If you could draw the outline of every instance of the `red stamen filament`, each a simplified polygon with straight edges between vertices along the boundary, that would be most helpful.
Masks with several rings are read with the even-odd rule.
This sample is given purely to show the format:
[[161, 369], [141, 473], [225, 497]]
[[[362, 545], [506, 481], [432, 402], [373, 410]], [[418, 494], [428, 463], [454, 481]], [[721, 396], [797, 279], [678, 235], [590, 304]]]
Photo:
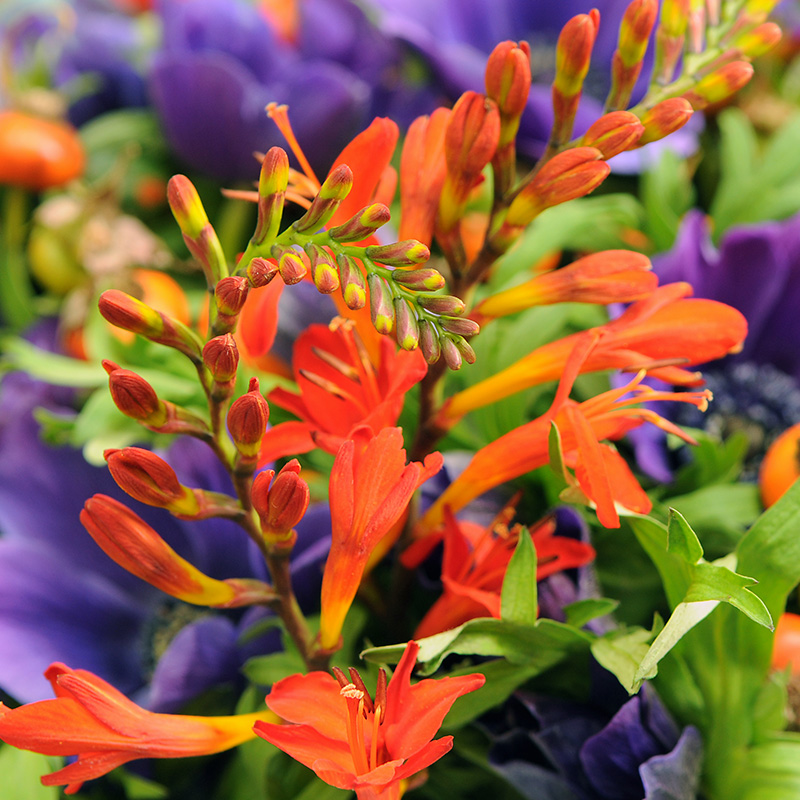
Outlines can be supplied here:
[[288, 106], [285, 104], [279, 105], [273, 102], [267, 105], [266, 110], [269, 117], [274, 120], [279, 129], [286, 140], [306, 175], [315, 183], [318, 191], [320, 186], [319, 182], [305, 155], [299, 145], [291, 127], [288, 115]]
[[363, 774], [370, 771], [370, 765], [367, 759], [364, 735], [364, 728], [363, 715], [364, 709], [363, 692], [352, 684], [348, 684], [340, 690], [340, 694], [347, 701], [348, 720], [347, 724], [348, 732], [348, 740], [356, 774]]

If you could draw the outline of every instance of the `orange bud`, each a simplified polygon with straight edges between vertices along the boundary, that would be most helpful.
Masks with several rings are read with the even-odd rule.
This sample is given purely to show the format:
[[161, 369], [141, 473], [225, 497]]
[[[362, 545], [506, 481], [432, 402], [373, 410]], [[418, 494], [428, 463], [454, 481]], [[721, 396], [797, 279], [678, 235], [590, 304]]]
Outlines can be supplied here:
[[340, 164], [333, 169], [322, 184], [317, 195], [304, 215], [291, 226], [299, 233], [312, 233], [325, 225], [331, 218], [341, 203], [351, 191], [353, 184], [353, 172], [347, 164]]
[[638, 141], [638, 146], [642, 146], [651, 142], [659, 140], [678, 130], [686, 124], [694, 112], [689, 101], [681, 97], [664, 100], [643, 113], [641, 117], [641, 121], [644, 127], [644, 131]]
[[154, 342], [177, 349], [194, 361], [199, 361], [202, 347], [202, 343], [194, 332], [178, 321], [154, 309], [122, 291], [112, 289], [103, 292], [98, 301], [98, 307], [102, 316], [110, 323], [125, 330], [137, 333]]
[[327, 250], [317, 245], [310, 243], [304, 247], [311, 264], [311, 274], [314, 284], [321, 293], [329, 294], [340, 288], [340, 283], [338, 271], [332, 257]]
[[251, 493], [252, 501], [261, 521], [262, 532], [268, 544], [285, 546], [293, 544], [294, 536], [293, 529], [305, 515], [310, 499], [310, 492], [307, 483], [299, 477], [300, 467], [298, 460], [294, 458], [281, 469], [273, 481], [274, 472], [270, 470], [259, 473], [254, 481]]
[[721, 103], [729, 98], [749, 82], [753, 74], [753, 68], [750, 63], [743, 61], [734, 61], [715, 70], [701, 79], [692, 90], [683, 95], [697, 111], [709, 105]]
[[237, 448], [244, 459], [255, 466], [262, 438], [264, 436], [269, 418], [269, 406], [260, 392], [258, 379], [253, 377], [250, 381], [248, 392], [239, 398], [232, 404], [227, 416], [228, 428]]
[[471, 90], [461, 96], [452, 110], [445, 134], [444, 148], [447, 171], [441, 197], [439, 212], [439, 223], [444, 231], [451, 231], [462, 214], [469, 192], [481, 178], [481, 174], [496, 152], [500, 136], [500, 117], [496, 102]]
[[127, 416], [144, 423], [158, 427], [166, 421], [166, 414], [163, 403], [159, 400], [153, 387], [143, 378], [131, 370], [123, 369], [111, 361], [105, 360], [101, 363], [109, 376], [109, 386], [112, 399], [119, 410]]
[[604, 159], [608, 159], [619, 153], [634, 147], [644, 131], [644, 126], [636, 115], [627, 111], [614, 111], [601, 117], [592, 124], [581, 140], [582, 145], [597, 148], [602, 154]]
[[230, 603], [236, 596], [235, 590], [223, 582], [210, 579], [174, 552], [152, 527], [124, 505], [105, 495], [98, 494], [87, 500], [80, 515], [80, 521], [95, 541], [111, 559], [130, 572], [170, 595], [198, 605], [224, 605]]
[[191, 239], [196, 239], [201, 233], [209, 221], [198, 193], [194, 185], [186, 176], [179, 174], [174, 176], [168, 181], [167, 192], [167, 199], [173, 214], [182, 232]]
[[[291, 248], [287, 248], [281, 252], [278, 258], [278, 270], [282, 279], [286, 285], [292, 285], [297, 283], [303, 279], [307, 272], [306, 266], [299, 252]], [[273, 252], [275, 253], [278, 248], [273, 248]]]
[[416, 240], [412, 239], [385, 245], [374, 245], [366, 247], [365, 254], [371, 260], [395, 267], [413, 266], [427, 261], [430, 257], [430, 251], [427, 246]]
[[772, 658], [772, 667], [776, 670], [782, 671], [790, 667], [792, 676], [796, 678], [800, 675], [800, 615], [786, 612], [779, 617], [775, 631]]
[[503, 146], [516, 137], [520, 118], [526, 106], [531, 84], [530, 48], [527, 42], [506, 41], [497, 45], [490, 55], [487, 63], [485, 80], [487, 96], [496, 102], [501, 116], [501, 130], [499, 146]]
[[655, 24], [658, 13], [658, 0], [633, 0], [626, 9], [620, 26], [618, 52], [621, 63], [626, 67], [630, 67], [641, 62], [646, 50], [650, 35]]
[[0, 113], [0, 183], [13, 185], [34, 191], [40, 191], [65, 184], [81, 176], [85, 167], [85, 151], [76, 130], [66, 123], [47, 120], [17, 111], [5, 110]]
[[280, 147], [272, 147], [264, 157], [260, 174], [258, 189], [258, 216], [256, 230], [252, 238], [252, 242], [257, 245], [273, 240], [277, 236], [282, 216], [289, 175], [289, 163], [287, 153]]
[[239, 360], [239, 354], [234, 337], [230, 333], [210, 339], [203, 348], [203, 361], [216, 383], [228, 383], [235, 378]]
[[341, 290], [344, 301], [348, 308], [355, 310], [361, 309], [366, 305], [367, 299], [366, 285], [364, 277], [355, 259], [345, 254], [339, 254], [336, 258], [341, 286]]
[[370, 273], [367, 279], [369, 288], [370, 313], [373, 326], [381, 334], [390, 334], [394, 328], [394, 307], [392, 290], [390, 285], [386, 279], [376, 273]]
[[236, 276], [229, 276], [219, 281], [215, 287], [215, 299], [218, 310], [223, 316], [237, 316], [241, 311], [247, 298], [249, 288], [249, 284], [247, 278]]
[[354, 216], [342, 224], [332, 228], [328, 232], [331, 238], [339, 242], [359, 242], [369, 237], [378, 229], [390, 220], [391, 216], [390, 209], [382, 203], [374, 203], [362, 209]]
[[584, 79], [588, 71], [592, 52], [599, 25], [599, 12], [594, 8], [589, 14], [579, 14], [569, 20], [561, 30], [556, 47], [556, 73], [553, 89], [569, 99], [581, 92]]
[[251, 288], [259, 288], [264, 286], [271, 282], [274, 277], [278, 274], [278, 266], [274, 259], [267, 259], [260, 257], [254, 257], [247, 266], [247, 276], [249, 284]]
[[164, 460], [150, 451], [141, 448], [130, 447], [122, 449], [107, 449], [104, 453], [111, 475], [123, 491], [135, 499], [148, 505], [167, 509], [179, 514], [191, 515], [199, 511], [199, 504], [190, 490], [180, 484], [174, 471]]
[[753, 29], [748, 30], [733, 39], [733, 45], [740, 55], [753, 59], [771, 50], [782, 38], [781, 28], [776, 24], [769, 21]]
[[765, 507], [769, 507], [779, 499], [800, 475], [800, 423], [791, 427], [779, 436], [770, 446], [761, 464], [759, 479], [762, 501]]

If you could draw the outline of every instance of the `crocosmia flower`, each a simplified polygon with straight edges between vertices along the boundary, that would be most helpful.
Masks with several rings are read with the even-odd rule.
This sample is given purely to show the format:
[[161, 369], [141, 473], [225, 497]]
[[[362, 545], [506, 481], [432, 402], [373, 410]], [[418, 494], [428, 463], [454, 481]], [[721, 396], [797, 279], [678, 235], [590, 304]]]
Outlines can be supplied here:
[[218, 753], [253, 738], [252, 723], [269, 717], [264, 712], [224, 717], [206, 717], [157, 714], [141, 708], [109, 684], [89, 671], [72, 669], [56, 662], [47, 669], [46, 676], [52, 686], [57, 698], [10, 709], [0, 704], [0, 740], [15, 747], [53, 756], [78, 756], [77, 761], [41, 779], [45, 786], [66, 785], [65, 794], [72, 794], [78, 791], [84, 781], [99, 777], [132, 760], [149, 757], [173, 758]]
[[385, 672], [381, 670], [374, 699], [370, 696], [357, 672], [351, 668], [349, 679], [337, 669], [337, 679], [323, 672], [291, 676], [276, 683], [266, 699], [269, 709], [290, 724], [256, 723], [254, 732], [313, 770], [324, 781], [339, 788], [355, 791], [358, 800], [399, 800], [402, 783], [446, 754], [452, 747], [452, 736], [432, 739], [456, 698], [482, 687], [485, 676], [477, 674], [433, 680], [428, 678], [411, 686], [410, 677], [420, 647], [412, 641], [408, 645], [387, 686]]
[[[519, 525], [509, 529], [502, 519], [487, 528], [472, 522], [460, 522], [450, 513], [446, 511], [442, 572], [443, 594], [429, 610], [415, 631], [415, 638], [423, 638], [457, 626], [473, 618], [490, 616], [500, 619], [502, 586], [506, 571], [519, 538]], [[560, 571], [581, 566], [591, 561], [596, 553], [591, 546], [572, 538], [556, 535], [556, 517], [550, 517], [534, 527], [531, 532], [537, 555], [537, 580], [541, 580]]]

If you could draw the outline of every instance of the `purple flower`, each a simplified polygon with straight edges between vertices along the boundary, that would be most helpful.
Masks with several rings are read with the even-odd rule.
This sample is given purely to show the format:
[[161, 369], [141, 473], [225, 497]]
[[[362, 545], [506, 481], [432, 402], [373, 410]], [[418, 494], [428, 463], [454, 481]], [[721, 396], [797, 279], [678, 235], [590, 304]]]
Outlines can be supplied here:
[[650, 686], [646, 684], [636, 696], [626, 700], [618, 684], [610, 685], [611, 675], [595, 671], [594, 702], [582, 703], [519, 692], [506, 704], [501, 722], [489, 715], [484, 723], [495, 743], [490, 752], [490, 762], [524, 797], [539, 800], [660, 800], [693, 800], [697, 796], [702, 758], [702, 742], [696, 729], [690, 726], [680, 731]]
[[[54, 660], [92, 671], [156, 710], [173, 712], [211, 686], [242, 680], [239, 670], [246, 657], [280, 647], [276, 636], [243, 644], [240, 635], [267, 613], [259, 609], [229, 614], [190, 606], [167, 597], [117, 566], [96, 546], [77, 518], [86, 498], [101, 491], [133, 505], [133, 501], [122, 495], [106, 470], [88, 466], [80, 452], [65, 447], [55, 448], [42, 441], [31, 409], [42, 407], [53, 413], [72, 413], [52, 389], [16, 372], [5, 377], [0, 391], [0, 680], [0, 688], [24, 703], [50, 696], [51, 690], [41, 673]], [[256, 548], [236, 525], [224, 521], [182, 522], [158, 509], [137, 507], [136, 511], [188, 560], [213, 577], [267, 577], [265, 565]], [[301, 524], [292, 568], [300, 603], [308, 608], [318, 596], [322, 568], [329, 544], [329, 512], [326, 506], [312, 507]], [[165, 455], [185, 483], [224, 492], [229, 489], [226, 474], [201, 442], [180, 439]]]
[[302, 5], [296, 46], [281, 39], [255, 7], [238, 0], [163, 0], [157, 6], [164, 32], [162, 46], [154, 57], [149, 74], [150, 93], [170, 143], [179, 157], [192, 167], [223, 180], [254, 179], [259, 169], [251, 153], [286, 143], [264, 110], [268, 102], [289, 103], [293, 128], [314, 169], [324, 172], [347, 142], [366, 125], [383, 101], [379, 87], [395, 69], [394, 48], [369, 25], [362, 11], [344, 0], [316, 0]]
[[[687, 412], [676, 404], [670, 416], [680, 424], [707, 429], [721, 437], [738, 430], [747, 432], [752, 450], [746, 463], [745, 477], [754, 477], [761, 457], [769, 444], [779, 433], [800, 420], [800, 351], [797, 342], [800, 331], [797, 310], [800, 305], [800, 215], [781, 221], [731, 228], [724, 234], [718, 249], [712, 242], [708, 220], [700, 210], [692, 210], [685, 216], [672, 251], [653, 258], [654, 269], [662, 283], [686, 281], [694, 286], [694, 295], [727, 303], [741, 311], [748, 320], [748, 334], [741, 352], [704, 367], [703, 374], [715, 397], [706, 414]], [[661, 480], [670, 479], [670, 468], [662, 437], [642, 428], [632, 434], [639, 464], [649, 474]]]

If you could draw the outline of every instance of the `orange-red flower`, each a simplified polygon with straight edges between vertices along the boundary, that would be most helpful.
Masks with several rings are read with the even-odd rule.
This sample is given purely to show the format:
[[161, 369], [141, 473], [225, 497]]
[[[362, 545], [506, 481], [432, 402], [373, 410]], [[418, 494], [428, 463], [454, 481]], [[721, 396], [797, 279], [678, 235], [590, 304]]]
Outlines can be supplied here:
[[428, 455], [423, 463], [413, 462], [406, 464], [406, 452], [403, 448], [402, 431], [398, 428], [383, 428], [375, 436], [369, 428], [361, 427], [339, 449], [330, 475], [329, 492], [332, 526], [332, 544], [324, 572], [321, 593], [320, 643], [323, 649], [330, 650], [337, 647], [344, 620], [357, 591], [363, 572], [372, 553], [402, 517], [413, 494], [419, 486], [441, 468], [443, 460], [439, 452]]
[[291, 676], [276, 683], [265, 700], [269, 708], [290, 724], [255, 723], [256, 733], [314, 771], [324, 781], [334, 786], [356, 792], [358, 800], [400, 800], [400, 784], [439, 759], [452, 748], [452, 736], [432, 740], [456, 698], [482, 687], [485, 676], [477, 674], [433, 680], [427, 679], [411, 685], [410, 678], [420, 646], [410, 641], [387, 687], [385, 672], [381, 670], [374, 699], [370, 696], [357, 672], [351, 668], [349, 681], [340, 670], [336, 679], [322, 672]]
[[[675, 283], [659, 287], [650, 296], [631, 305], [620, 317], [589, 331], [598, 341], [580, 366], [581, 373], [614, 369], [647, 369], [650, 375], [673, 384], [693, 386], [701, 383], [701, 375], [683, 368], [719, 358], [739, 350], [747, 332], [747, 321], [738, 310], [717, 301], [690, 297], [693, 288], [687, 283]], [[577, 342], [586, 333], [580, 332], [540, 347], [507, 368], [453, 396], [442, 408], [436, 422], [446, 430], [468, 412], [535, 385], [559, 379]]]
[[11, 746], [53, 756], [78, 756], [76, 761], [41, 779], [45, 786], [66, 785], [65, 794], [72, 794], [78, 791], [84, 781], [99, 777], [132, 760], [153, 757], [175, 758], [216, 753], [232, 748], [254, 737], [253, 724], [257, 721], [274, 720], [275, 716], [268, 711], [237, 716], [215, 717], [185, 716], [152, 713], [138, 706], [109, 684], [91, 672], [71, 669], [60, 663], [53, 663], [45, 673], [57, 697], [11, 709], [0, 703], [0, 739]]
[[646, 374], [642, 371], [624, 387], [608, 391], [581, 403], [567, 399], [573, 382], [598, 345], [596, 331], [582, 332], [564, 368], [564, 375], [551, 408], [542, 416], [511, 431], [478, 451], [466, 469], [445, 491], [417, 525], [416, 536], [428, 534], [442, 524], [446, 506], [455, 512], [479, 495], [503, 483], [547, 464], [549, 460], [548, 443], [552, 423], [556, 424], [560, 432], [565, 463], [574, 468], [576, 485], [596, 508], [599, 521], [607, 527], [619, 527], [617, 505], [638, 513], [648, 513], [651, 504], [622, 457], [610, 445], [600, 443], [604, 439], [615, 440], [647, 421], [690, 442], [695, 442], [679, 428], [641, 403], [666, 400], [692, 403], [704, 411], [711, 396], [709, 391], [677, 393], [658, 391], [640, 383]]
[[282, 423], [269, 430], [263, 440], [260, 463], [264, 464], [281, 456], [306, 452], [318, 446], [334, 455], [355, 426], [367, 425], [375, 435], [382, 429], [396, 424], [407, 391], [425, 376], [427, 368], [422, 352], [398, 350], [395, 343], [381, 336], [378, 359], [373, 359], [364, 346], [352, 321], [337, 319], [330, 326], [312, 325], [297, 339], [294, 347], [293, 366], [300, 395], [278, 387], [267, 396], [269, 401], [292, 412], [303, 421]]
[[[489, 616], [500, 619], [502, 583], [519, 537], [519, 526], [509, 529], [502, 519], [485, 528], [475, 523], [457, 520], [446, 508], [445, 513], [444, 548], [442, 570], [443, 594], [429, 610], [416, 629], [414, 636], [419, 639], [456, 627], [471, 619]], [[531, 532], [537, 555], [537, 580], [541, 580], [557, 572], [584, 565], [594, 559], [595, 551], [591, 546], [572, 538], [554, 535], [556, 530], [555, 518], [549, 517], [534, 527]]]

